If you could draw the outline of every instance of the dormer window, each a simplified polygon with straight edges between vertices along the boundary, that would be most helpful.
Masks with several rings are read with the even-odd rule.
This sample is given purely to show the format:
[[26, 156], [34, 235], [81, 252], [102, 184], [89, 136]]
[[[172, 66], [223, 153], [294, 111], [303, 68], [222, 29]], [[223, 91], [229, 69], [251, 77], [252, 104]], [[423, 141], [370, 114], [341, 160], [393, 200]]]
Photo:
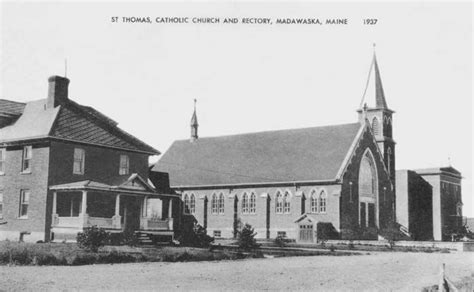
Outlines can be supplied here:
[[119, 175], [125, 175], [129, 174], [129, 157], [126, 155], [120, 155], [120, 162]]
[[83, 149], [79, 148], [75, 148], [74, 151], [73, 173], [74, 174], [84, 175], [85, 161], [85, 152]]
[[32, 146], [24, 146], [22, 156], [22, 161], [21, 172], [24, 173], [29, 173], [31, 172], [31, 168], [32, 150]]

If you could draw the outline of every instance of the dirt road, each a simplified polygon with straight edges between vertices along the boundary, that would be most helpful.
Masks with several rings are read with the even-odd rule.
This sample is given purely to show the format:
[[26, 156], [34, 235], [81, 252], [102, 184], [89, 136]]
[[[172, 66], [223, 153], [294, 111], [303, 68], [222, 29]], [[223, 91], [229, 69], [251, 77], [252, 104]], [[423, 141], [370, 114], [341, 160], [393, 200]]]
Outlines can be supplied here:
[[81, 266], [75, 267], [0, 267], [0, 290], [73, 290], [77, 289], [92, 290], [158, 290], [162, 291], [177, 290], [332, 290], [414, 290], [437, 283], [441, 263], [446, 263], [446, 275], [455, 281], [467, 276], [472, 276], [474, 272], [474, 252], [445, 254], [435, 253], [376, 253], [360, 256], [329, 256], [295, 257], [212, 262], [168, 263], [151, 263]]

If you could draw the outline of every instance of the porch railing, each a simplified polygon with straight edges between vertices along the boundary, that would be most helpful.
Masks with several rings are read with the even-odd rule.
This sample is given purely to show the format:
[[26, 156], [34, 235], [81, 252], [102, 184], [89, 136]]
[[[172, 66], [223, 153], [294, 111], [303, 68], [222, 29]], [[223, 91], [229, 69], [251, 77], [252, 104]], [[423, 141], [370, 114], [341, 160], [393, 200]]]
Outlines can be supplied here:
[[140, 226], [142, 230], [173, 230], [173, 218], [162, 219], [154, 218], [142, 217], [141, 219]]
[[67, 228], [73, 227], [80, 228], [95, 225], [102, 228], [112, 229], [114, 226], [113, 218], [90, 217], [86, 215], [88, 218], [84, 218], [84, 216], [66, 217], [54, 217], [53, 222], [53, 227], [69, 227]]

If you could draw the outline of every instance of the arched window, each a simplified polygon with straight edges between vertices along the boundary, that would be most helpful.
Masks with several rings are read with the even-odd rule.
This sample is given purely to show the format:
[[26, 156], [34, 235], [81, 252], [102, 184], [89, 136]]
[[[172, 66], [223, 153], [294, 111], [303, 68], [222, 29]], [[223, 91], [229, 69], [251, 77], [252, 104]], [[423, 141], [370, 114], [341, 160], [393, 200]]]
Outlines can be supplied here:
[[189, 199], [188, 194], [185, 194], [184, 197], [184, 212], [185, 214], [189, 214], [190, 213], [189, 204]]
[[244, 193], [242, 197], [242, 213], [247, 214], [249, 211], [249, 204], [248, 197], [247, 193]]
[[195, 212], [195, 195], [193, 194], [192, 193], [190, 197], [189, 208], [189, 212], [190, 214], [194, 214]]
[[276, 195], [276, 199], [275, 204], [276, 213], [280, 214], [283, 213], [283, 198], [282, 194], [278, 191]]
[[324, 190], [320, 193], [319, 198], [319, 211], [320, 213], [324, 213], [326, 212], [327, 202], [327, 197], [325, 192]]
[[318, 204], [317, 206], [318, 200], [317, 195], [315, 190], [314, 189], [311, 193], [310, 201], [311, 207], [311, 212], [313, 213], [317, 213], [318, 209]]
[[359, 188], [361, 196], [368, 196], [373, 197], [375, 194], [376, 182], [376, 178], [375, 169], [371, 158], [367, 154], [362, 158], [359, 174]]
[[211, 213], [213, 214], [217, 214], [218, 212], [218, 207], [217, 196], [215, 193], [212, 195], [211, 202]]
[[250, 212], [251, 214], [255, 214], [256, 212], [256, 197], [255, 193], [251, 193], [250, 200]]
[[392, 160], [391, 162], [392, 156], [392, 152], [390, 146], [387, 150], [387, 162], [388, 174], [391, 175], [391, 168]]
[[220, 193], [219, 198], [218, 206], [219, 212], [219, 214], [224, 214], [224, 197], [223, 193]]
[[284, 213], [290, 213], [290, 194], [287, 192], [286, 191], [283, 199], [284, 205]]
[[372, 121], [372, 128], [374, 135], [379, 135], [380, 132], [378, 119], [375, 116]]

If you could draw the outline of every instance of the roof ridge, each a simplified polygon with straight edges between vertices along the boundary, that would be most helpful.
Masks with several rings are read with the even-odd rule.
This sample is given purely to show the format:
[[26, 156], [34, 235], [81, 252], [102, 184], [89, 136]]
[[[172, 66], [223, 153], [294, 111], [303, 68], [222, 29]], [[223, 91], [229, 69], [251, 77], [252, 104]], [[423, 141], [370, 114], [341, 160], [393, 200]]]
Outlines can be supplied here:
[[[223, 138], [230, 137], [242, 136], [251, 135], [257, 135], [267, 133], [285, 132], [290, 131], [302, 131], [310, 129], [323, 128], [339, 127], [353, 125], [360, 125], [360, 123], [358, 122], [352, 122], [354, 123], [335, 124], [329, 125], [317, 126], [298, 128], [279, 129], [275, 130], [258, 131], [254, 132], [250, 132], [233, 134], [214, 136], [201, 137], [195, 141], [197, 141], [207, 139]], [[175, 140], [175, 142], [188, 141], [190, 140], [188, 139], [178, 139], [180, 140]]]

